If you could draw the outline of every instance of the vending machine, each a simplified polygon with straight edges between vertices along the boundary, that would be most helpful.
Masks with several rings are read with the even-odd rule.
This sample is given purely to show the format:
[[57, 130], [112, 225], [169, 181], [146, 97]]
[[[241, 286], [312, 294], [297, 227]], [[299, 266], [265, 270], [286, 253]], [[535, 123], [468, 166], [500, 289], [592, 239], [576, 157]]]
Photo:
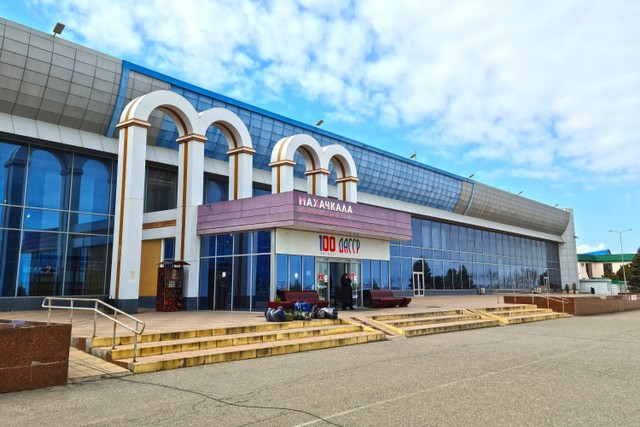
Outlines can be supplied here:
[[167, 312], [182, 310], [183, 304], [183, 290], [184, 266], [189, 264], [183, 261], [165, 261], [159, 264], [158, 269], [156, 304], [156, 311]]

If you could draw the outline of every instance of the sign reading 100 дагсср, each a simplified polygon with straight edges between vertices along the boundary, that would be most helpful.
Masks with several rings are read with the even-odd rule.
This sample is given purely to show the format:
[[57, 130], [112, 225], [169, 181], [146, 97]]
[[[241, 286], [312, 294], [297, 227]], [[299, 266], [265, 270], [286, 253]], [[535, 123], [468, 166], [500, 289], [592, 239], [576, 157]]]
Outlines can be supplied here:
[[314, 232], [285, 229], [276, 229], [276, 253], [283, 254], [318, 256], [335, 258], [389, 260], [389, 242], [381, 240], [359, 237], [352, 237], [340, 235], [336, 235]]
[[361, 240], [357, 238], [341, 237], [337, 237], [332, 235], [318, 234], [320, 254], [333, 255], [337, 252], [341, 254], [352, 254], [356, 255], [359, 253], [361, 245]]

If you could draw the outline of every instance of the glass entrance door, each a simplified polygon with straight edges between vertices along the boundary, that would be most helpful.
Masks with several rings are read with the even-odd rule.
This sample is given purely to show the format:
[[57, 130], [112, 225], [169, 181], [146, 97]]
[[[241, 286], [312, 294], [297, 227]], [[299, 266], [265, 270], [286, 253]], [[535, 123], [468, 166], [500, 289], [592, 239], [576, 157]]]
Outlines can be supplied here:
[[348, 274], [352, 281], [353, 306], [362, 306], [362, 287], [360, 283], [361, 271], [361, 261], [357, 260], [340, 260], [333, 258], [316, 258], [316, 281], [319, 298], [323, 300], [329, 301], [331, 305], [341, 305], [341, 288], [340, 279], [343, 274]]
[[413, 272], [413, 280], [414, 296], [424, 296], [424, 276], [422, 272]]

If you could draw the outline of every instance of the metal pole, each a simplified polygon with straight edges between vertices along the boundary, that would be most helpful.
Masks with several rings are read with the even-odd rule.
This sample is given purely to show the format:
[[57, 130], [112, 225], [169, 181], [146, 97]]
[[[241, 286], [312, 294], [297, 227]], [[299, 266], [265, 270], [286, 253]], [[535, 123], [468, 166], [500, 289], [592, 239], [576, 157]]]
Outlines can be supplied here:
[[624, 263], [624, 255], [622, 237], [622, 231], [619, 235], [621, 251], [621, 265], [623, 272], [623, 280], [626, 287], [626, 273]]
[[49, 304], [48, 305], [49, 309], [48, 307], [48, 320], [47, 324], [50, 324], [51, 320], [51, 299], [48, 299]]
[[134, 334], [134, 343], [133, 360], [134, 364], [136, 361], [137, 350], [138, 336], [138, 321], [136, 321], [136, 326]]
[[115, 349], [116, 344], [116, 327], [117, 325], [115, 321], [117, 317], [117, 312], [114, 311], [114, 316], [113, 321], [114, 319], [113, 326], [113, 337], [112, 346], [112, 350]]
[[73, 314], [74, 302], [72, 299], [70, 302], [70, 324], [72, 324], [73, 318]]
[[93, 338], [97, 337], [96, 336], [96, 329], [97, 315], [98, 305], [97, 301], [95, 302], [94, 303], [94, 313], [93, 332]]
[[624, 255], [622, 238], [622, 234], [633, 230], [633, 228], [632, 228], [620, 231], [614, 230], [609, 230], [607, 231], [619, 234], [620, 245], [621, 251], [621, 266], [623, 273], [623, 279], [625, 287], [626, 285], [626, 272], [624, 266]]

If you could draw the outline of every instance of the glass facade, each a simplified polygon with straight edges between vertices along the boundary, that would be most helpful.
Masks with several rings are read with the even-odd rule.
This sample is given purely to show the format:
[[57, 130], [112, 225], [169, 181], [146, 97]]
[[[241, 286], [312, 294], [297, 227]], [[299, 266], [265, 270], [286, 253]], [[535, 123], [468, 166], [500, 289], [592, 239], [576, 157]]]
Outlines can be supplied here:
[[[323, 146], [334, 144], [340, 144], [348, 149], [356, 163], [360, 180], [358, 187], [358, 191], [449, 211], [454, 210], [461, 194], [463, 180], [459, 177], [424, 165], [413, 163], [399, 157], [342, 137], [317, 133], [274, 115], [267, 115], [249, 107], [243, 108], [234, 103], [228, 102], [177, 86], [172, 86], [171, 90], [186, 98], [199, 112], [215, 107], [224, 108], [238, 115], [248, 128], [256, 152], [253, 157], [254, 168], [270, 171], [269, 164], [273, 147], [281, 138], [300, 133], [309, 134]], [[228, 144], [220, 131], [211, 126], [206, 133], [205, 156], [227, 162]], [[171, 119], [165, 116], [155, 145], [178, 150], [177, 130]], [[294, 175], [300, 178], [305, 178], [305, 168], [301, 156], [298, 155]], [[332, 185], [336, 175], [332, 165], [330, 165], [330, 182]]]
[[0, 297], [79, 295], [104, 295], [108, 293], [109, 273], [110, 269], [115, 191], [115, 164], [113, 160], [28, 144], [0, 140]]
[[413, 290], [414, 273], [421, 273], [426, 290], [468, 290], [480, 287], [491, 288], [530, 289], [544, 286], [544, 277], [548, 277], [552, 289], [560, 290], [561, 281], [558, 248], [557, 243], [544, 241], [452, 224], [442, 223], [426, 219], [412, 218], [412, 241], [390, 243], [391, 258], [389, 282], [391, 289], [402, 290]]
[[201, 262], [199, 298], [198, 309], [233, 310], [266, 310], [270, 292], [271, 262], [271, 231], [257, 231], [254, 232], [206, 236], [201, 239]]

